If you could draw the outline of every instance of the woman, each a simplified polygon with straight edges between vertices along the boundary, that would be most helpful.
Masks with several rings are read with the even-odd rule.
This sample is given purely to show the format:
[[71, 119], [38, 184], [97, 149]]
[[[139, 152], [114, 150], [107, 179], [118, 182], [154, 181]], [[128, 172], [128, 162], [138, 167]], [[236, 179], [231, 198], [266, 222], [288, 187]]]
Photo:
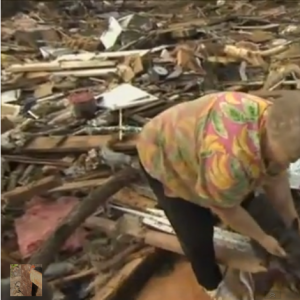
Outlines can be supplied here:
[[290, 163], [300, 158], [300, 99], [278, 99], [273, 103], [255, 96], [237, 92], [221, 92], [204, 96], [194, 101], [179, 104], [165, 111], [146, 124], [141, 133], [137, 145], [140, 162], [148, 182], [174, 229], [190, 262], [199, 284], [203, 286], [213, 299], [237, 299], [224, 282], [216, 260], [213, 244], [214, 214], [234, 230], [255, 240], [263, 246], [269, 253], [284, 257], [285, 252], [274, 238], [265, 234], [256, 222], [241, 205], [246, 196], [260, 186], [264, 188], [266, 195], [288, 225], [298, 216], [294, 207], [286, 171]]

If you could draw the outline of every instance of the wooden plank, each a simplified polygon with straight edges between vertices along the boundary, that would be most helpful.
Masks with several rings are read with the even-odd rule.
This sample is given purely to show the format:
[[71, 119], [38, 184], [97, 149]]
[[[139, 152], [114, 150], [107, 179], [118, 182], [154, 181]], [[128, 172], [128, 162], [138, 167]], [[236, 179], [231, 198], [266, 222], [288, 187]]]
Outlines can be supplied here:
[[136, 209], [144, 210], [148, 208], [153, 208], [157, 205], [157, 201], [148, 198], [139, 194], [131, 188], [126, 187], [121, 190], [113, 197], [114, 199], [114, 203], [115, 203], [128, 207]]
[[22, 277], [20, 291], [22, 292], [23, 296], [31, 296], [32, 294], [32, 283], [30, 279], [30, 271], [31, 265], [29, 264], [22, 264], [21, 267], [21, 279]]
[[84, 221], [98, 209], [101, 205], [105, 205], [106, 201], [127, 184], [138, 177], [138, 172], [130, 167], [122, 170], [115, 174], [103, 185], [95, 189], [77, 205], [73, 209], [58, 225], [56, 229], [38, 251], [34, 253], [29, 262], [33, 264], [37, 263], [42, 264], [45, 270], [53, 260], [61, 247], [65, 242]]
[[[139, 272], [148, 272], [145, 270], [147, 267], [147, 262], [152, 262], [152, 268], [153, 264], [152, 260], [154, 261], [156, 256], [158, 259], [158, 253], [153, 249], [149, 252], [147, 254], [141, 257], [134, 258], [134, 259], [124, 265], [105, 285], [105, 286], [98, 290], [96, 290], [95, 295], [91, 300], [105, 300], [118, 299], [117, 295], [127, 284], [131, 286], [130, 281], [137, 282], [135, 277]], [[120, 298], [123, 298], [121, 293]]]
[[[223, 245], [215, 244], [215, 249], [217, 258], [220, 264], [244, 271], [256, 273], [265, 270], [262, 266], [262, 262], [258, 259], [252, 251], [242, 251], [239, 249], [233, 248], [231, 244], [221, 243]], [[136, 228], [123, 229], [127, 234], [143, 240], [147, 244], [152, 246], [179, 254], [183, 254], [183, 251], [179, 242], [176, 236], [148, 229]], [[89, 228], [98, 228], [110, 235], [118, 226], [116, 222], [103, 218], [97, 217], [89, 217], [85, 222], [85, 226]]]
[[33, 197], [41, 194], [62, 184], [61, 178], [57, 175], [52, 175], [54, 176], [49, 176], [41, 179], [24, 186], [18, 187], [12, 190], [2, 194], [1, 201], [8, 201], [6, 202], [11, 203], [14, 205], [20, 205], [26, 201], [31, 199]]
[[109, 178], [97, 178], [99, 179], [94, 179], [82, 181], [70, 182], [65, 183], [62, 185], [58, 187], [56, 187], [48, 191], [48, 193], [60, 192], [64, 192], [66, 191], [83, 189], [88, 188], [97, 187], [105, 183], [106, 183]]
[[95, 136], [73, 136], [67, 137], [63, 136], [41, 137], [36, 138], [28, 144], [26, 146], [23, 150], [26, 152], [53, 152], [57, 153], [62, 152], [85, 152], [93, 148], [97, 148], [102, 146], [106, 144], [110, 139], [110, 135], [99, 135]]
[[[94, 148], [98, 148], [104, 146], [111, 140], [112, 136], [110, 135], [97, 135], [93, 136], [62, 136], [42, 137], [38, 137], [29, 142], [22, 150], [23, 154], [25, 152], [30, 153], [34, 152], [39, 153], [76, 153], [80, 153], [88, 151]], [[135, 147], [135, 138], [130, 139], [114, 143], [114, 149], [119, 150]]]

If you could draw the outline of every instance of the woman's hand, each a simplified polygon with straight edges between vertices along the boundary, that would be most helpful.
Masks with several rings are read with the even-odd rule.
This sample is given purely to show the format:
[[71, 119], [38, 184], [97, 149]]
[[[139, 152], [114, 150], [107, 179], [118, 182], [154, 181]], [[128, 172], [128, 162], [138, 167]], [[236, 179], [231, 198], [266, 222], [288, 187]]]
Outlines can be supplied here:
[[265, 237], [260, 241], [259, 242], [263, 248], [265, 248], [266, 251], [273, 255], [281, 257], [285, 257], [286, 255], [286, 254], [285, 250], [281, 247], [279, 243], [276, 239], [269, 235], [265, 235]]
[[264, 232], [253, 218], [242, 206], [236, 206], [231, 208], [223, 208], [211, 207], [211, 210], [226, 224], [230, 227], [237, 232], [250, 238], [258, 242], [259, 243], [266, 237], [266, 233]]

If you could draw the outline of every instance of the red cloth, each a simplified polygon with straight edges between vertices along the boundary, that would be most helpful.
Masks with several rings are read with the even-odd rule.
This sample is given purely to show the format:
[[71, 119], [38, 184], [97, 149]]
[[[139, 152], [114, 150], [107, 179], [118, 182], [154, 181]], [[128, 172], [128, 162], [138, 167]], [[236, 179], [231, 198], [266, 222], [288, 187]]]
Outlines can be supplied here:
[[[24, 259], [32, 255], [49, 237], [57, 227], [61, 220], [70, 213], [70, 212], [78, 202], [78, 199], [74, 197], [62, 197], [54, 202], [47, 202], [40, 198], [35, 198], [32, 205], [28, 208], [23, 216], [15, 220], [15, 226], [18, 239], [19, 250]], [[61, 250], [69, 250], [73, 251], [81, 247], [84, 241], [85, 236], [85, 232], [82, 228], [78, 228], [75, 232], [66, 242]]]

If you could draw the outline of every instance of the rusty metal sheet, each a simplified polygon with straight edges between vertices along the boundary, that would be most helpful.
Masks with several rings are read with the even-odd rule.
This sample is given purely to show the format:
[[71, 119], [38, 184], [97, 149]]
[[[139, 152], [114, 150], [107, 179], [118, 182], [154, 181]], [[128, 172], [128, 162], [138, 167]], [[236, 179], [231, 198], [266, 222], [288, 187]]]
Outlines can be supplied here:
[[32, 283], [30, 279], [30, 273], [31, 265], [29, 264], [25, 264], [21, 265], [21, 285], [20, 290], [24, 296], [31, 296], [32, 294]]

